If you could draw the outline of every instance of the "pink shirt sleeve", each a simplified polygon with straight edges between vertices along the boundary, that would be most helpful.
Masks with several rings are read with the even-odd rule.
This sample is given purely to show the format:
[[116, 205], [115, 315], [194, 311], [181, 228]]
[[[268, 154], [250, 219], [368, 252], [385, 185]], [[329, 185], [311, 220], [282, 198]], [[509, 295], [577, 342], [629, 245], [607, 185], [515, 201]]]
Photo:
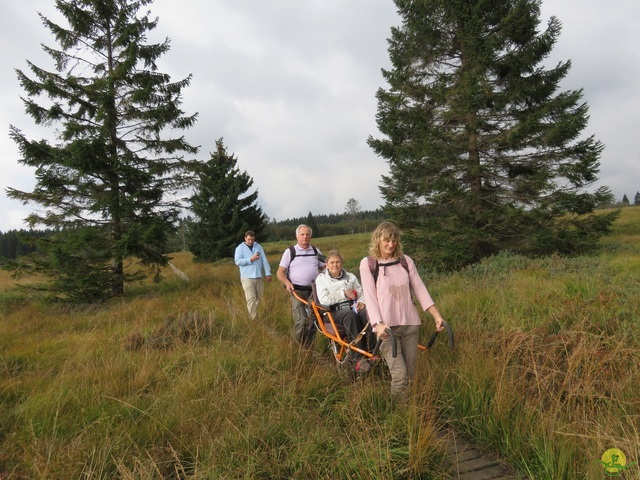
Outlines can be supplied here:
[[418, 273], [415, 264], [411, 258], [405, 255], [409, 269], [411, 290], [424, 311], [435, 304], [424, 283]]
[[375, 282], [369, 268], [368, 260], [365, 256], [361, 261], [359, 269], [361, 282], [363, 288], [365, 303], [367, 306], [367, 313], [371, 324], [381, 323], [382, 319], [376, 291]]

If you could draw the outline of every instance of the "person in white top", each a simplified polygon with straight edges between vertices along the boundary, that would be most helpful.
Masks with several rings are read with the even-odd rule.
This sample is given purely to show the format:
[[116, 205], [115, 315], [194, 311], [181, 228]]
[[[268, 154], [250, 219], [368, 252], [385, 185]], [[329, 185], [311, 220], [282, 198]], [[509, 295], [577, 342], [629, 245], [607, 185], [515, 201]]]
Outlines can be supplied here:
[[276, 274], [277, 278], [284, 286], [287, 292], [291, 294], [291, 305], [293, 321], [293, 337], [300, 345], [306, 348], [310, 347], [314, 339], [316, 330], [305, 304], [297, 299], [293, 292], [298, 296], [306, 301], [310, 298], [312, 291], [312, 284], [318, 275], [325, 267], [322, 252], [310, 243], [312, 236], [312, 230], [309, 226], [302, 224], [296, 228], [296, 245], [288, 247], [283, 254]]
[[[316, 290], [319, 303], [325, 306], [329, 306], [335, 322], [344, 326], [347, 339], [352, 342], [368, 323], [362, 286], [355, 275], [343, 269], [343, 258], [337, 250], [333, 250], [326, 255], [326, 270], [316, 277]], [[373, 348], [374, 338], [369, 328], [367, 333], [356, 346], [361, 349], [367, 351]]]
[[[434, 319], [436, 331], [444, 330], [443, 319], [419, 275], [414, 262], [410, 257], [403, 255], [400, 241], [401, 231], [393, 222], [383, 222], [372, 233], [368, 256], [360, 262], [360, 274], [370, 323], [378, 338], [382, 340], [380, 351], [388, 365], [391, 375], [391, 393], [401, 401], [406, 401], [409, 382], [414, 377], [417, 352], [420, 317], [412, 298], [412, 293], [423, 310], [428, 312]], [[397, 356], [393, 359], [391, 339], [386, 332], [387, 327], [391, 329], [396, 342]]]

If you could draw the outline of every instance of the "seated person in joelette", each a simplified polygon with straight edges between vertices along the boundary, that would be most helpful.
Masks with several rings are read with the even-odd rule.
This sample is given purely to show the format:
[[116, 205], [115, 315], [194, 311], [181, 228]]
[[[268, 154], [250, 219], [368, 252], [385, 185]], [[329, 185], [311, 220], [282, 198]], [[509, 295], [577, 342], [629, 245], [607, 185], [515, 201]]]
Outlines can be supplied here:
[[[325, 263], [327, 269], [316, 277], [316, 290], [320, 304], [330, 307], [334, 320], [344, 326], [347, 339], [352, 342], [368, 322], [364, 301], [363, 289], [355, 275], [343, 269], [343, 259], [340, 253], [335, 250], [328, 253]], [[357, 346], [365, 351], [373, 347], [371, 331], [370, 330]], [[356, 312], [352, 307], [355, 303]]]

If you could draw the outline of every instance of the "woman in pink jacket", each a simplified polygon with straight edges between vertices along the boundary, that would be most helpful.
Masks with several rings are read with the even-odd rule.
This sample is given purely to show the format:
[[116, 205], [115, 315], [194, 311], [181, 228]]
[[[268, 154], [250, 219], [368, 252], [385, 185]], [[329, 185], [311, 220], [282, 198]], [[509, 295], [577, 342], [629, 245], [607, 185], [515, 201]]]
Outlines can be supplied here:
[[[402, 253], [400, 241], [401, 232], [397, 226], [390, 222], [383, 222], [373, 231], [368, 256], [360, 262], [360, 276], [371, 327], [381, 341], [380, 351], [388, 366], [391, 374], [391, 393], [401, 401], [406, 400], [409, 382], [414, 375], [417, 355], [419, 328], [421, 320], [412, 298], [412, 292], [420, 306], [434, 318], [436, 331], [443, 330], [443, 319], [419, 275], [412, 259]], [[388, 328], [393, 332], [396, 344], [397, 356], [393, 359], [391, 337], [384, 331]]]

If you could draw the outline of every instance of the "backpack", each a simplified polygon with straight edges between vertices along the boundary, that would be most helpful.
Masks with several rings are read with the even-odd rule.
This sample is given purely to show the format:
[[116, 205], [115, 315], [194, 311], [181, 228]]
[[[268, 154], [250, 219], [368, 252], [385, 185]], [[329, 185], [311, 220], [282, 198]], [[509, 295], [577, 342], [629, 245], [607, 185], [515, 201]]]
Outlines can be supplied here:
[[[290, 253], [290, 263], [292, 262], [297, 255], [296, 253], [295, 246], [289, 246], [288, 249]], [[310, 256], [315, 256], [319, 258], [322, 261], [319, 256], [317, 248], [315, 246], [311, 245], [311, 249], [312, 248], [314, 253], [313, 254], [309, 253], [304, 254], [299, 256], [303, 257]]]
[[[302, 255], [296, 255], [295, 246], [288, 247], [290, 254], [290, 258], [289, 269], [291, 265], [291, 264], [296, 256], [303, 257], [307, 257], [314, 256], [318, 258], [318, 262], [323, 262], [327, 259], [325, 256], [320, 254], [315, 246], [311, 245], [314, 253], [306, 253]], [[302, 287], [294, 284], [294, 288], [306, 290], [307, 288], [311, 289], [311, 287]], [[289, 280], [289, 270], [288, 268], [286, 276]]]
[[[374, 283], [376, 285], [379, 271], [379, 264], [377, 260], [371, 256], [367, 257], [369, 268], [374, 279]], [[407, 261], [403, 254], [396, 261], [384, 264], [384, 266], [390, 266], [398, 264], [401, 264], [402, 266], [407, 272], [409, 275], [409, 269]]]

